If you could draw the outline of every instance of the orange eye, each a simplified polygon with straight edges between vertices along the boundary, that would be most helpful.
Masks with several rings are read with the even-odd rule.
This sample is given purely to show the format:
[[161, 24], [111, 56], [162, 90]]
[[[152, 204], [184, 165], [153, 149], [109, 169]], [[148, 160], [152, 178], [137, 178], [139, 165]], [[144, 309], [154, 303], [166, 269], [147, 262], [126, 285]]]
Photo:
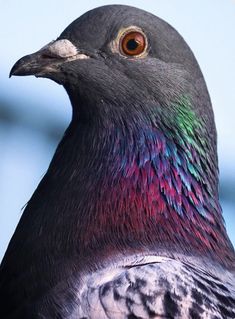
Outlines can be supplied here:
[[146, 39], [144, 35], [140, 32], [136, 31], [132, 31], [127, 33], [121, 38], [120, 46], [123, 53], [128, 56], [137, 56], [141, 54], [145, 51], [146, 47]]

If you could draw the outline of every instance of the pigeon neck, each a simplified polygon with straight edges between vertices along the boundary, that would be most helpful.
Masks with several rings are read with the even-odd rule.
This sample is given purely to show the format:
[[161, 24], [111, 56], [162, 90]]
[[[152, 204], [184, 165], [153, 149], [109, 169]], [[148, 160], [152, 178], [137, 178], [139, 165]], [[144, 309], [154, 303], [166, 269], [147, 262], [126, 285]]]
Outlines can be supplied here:
[[79, 245], [78, 249], [82, 255], [92, 255], [106, 250], [110, 247], [121, 250], [131, 247], [138, 249], [149, 249], [155, 251], [162, 248], [166, 251], [175, 250], [180, 253], [185, 253], [211, 256], [224, 264], [228, 264], [232, 258], [232, 247], [227, 237], [223, 222], [217, 191], [217, 165], [208, 155], [209, 150], [207, 141], [202, 139], [200, 135], [195, 136], [195, 132], [201, 128], [201, 124], [195, 120], [192, 113], [187, 109], [181, 109], [176, 124], [163, 127], [164, 118], [159, 126], [150, 119], [145, 121], [135, 118], [135, 122], [128, 122], [128, 114], [119, 122], [104, 122], [97, 120], [96, 124], [77, 124], [77, 119], [73, 121], [63, 140], [51, 165], [51, 169], [64, 166], [52, 164], [58, 159], [66, 163], [66, 180], [64, 171], [51, 173], [60, 175], [64, 178], [63, 196], [65, 200], [68, 196], [72, 201], [66, 209], [76, 213], [77, 223], [72, 216], [71, 233], [74, 229], [76, 241]]
[[[179, 131], [165, 133], [166, 131], [161, 128], [141, 122], [141, 126], [137, 124], [133, 126], [123, 120], [123, 125], [108, 123], [96, 127], [82, 128], [80, 133], [81, 137], [78, 148], [83, 147], [83, 154], [80, 166], [85, 176], [83, 186], [85, 194], [84, 199], [87, 213], [81, 217], [81, 237], [80, 242], [84, 243], [84, 250], [95, 249], [97, 242], [105, 247], [108, 243], [119, 246], [135, 246], [142, 245], [154, 248], [164, 246], [175, 248], [181, 250], [196, 251], [200, 254], [214, 254], [214, 257], [223, 259], [231, 248], [224, 228], [218, 196], [213, 185], [217, 180], [217, 171], [210, 158], [206, 154], [206, 141], [196, 139], [193, 135], [196, 124], [184, 125], [183, 114], [179, 121], [181, 121], [182, 135], [177, 135]], [[81, 141], [84, 134], [86, 145]]]

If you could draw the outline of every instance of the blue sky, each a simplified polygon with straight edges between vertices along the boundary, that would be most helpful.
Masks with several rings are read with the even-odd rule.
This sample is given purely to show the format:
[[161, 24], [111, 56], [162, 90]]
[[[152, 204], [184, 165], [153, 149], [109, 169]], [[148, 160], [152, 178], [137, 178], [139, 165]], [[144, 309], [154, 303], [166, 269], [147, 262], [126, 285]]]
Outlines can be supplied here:
[[[0, 160], [0, 199], [1, 203], [0, 222], [0, 259], [21, 215], [21, 209], [30, 197], [47, 168], [56, 146], [45, 138], [44, 129], [54, 119], [64, 127], [68, 124], [71, 114], [71, 110], [68, 99], [63, 88], [48, 80], [29, 77], [8, 79], [9, 70], [16, 60], [22, 56], [37, 50], [58, 36], [68, 24], [83, 13], [90, 9], [101, 5], [118, 3], [113, 1], [91, 1], [81, 2], [73, 0], [67, 1], [63, 0], [35, 1], [22, 0], [17, 2], [12, 0], [5, 1], [1, 0], [0, 36], [1, 45], [0, 56], [0, 100], [15, 106], [14, 113], [16, 117], [23, 120], [14, 127], [8, 128], [4, 124], [0, 124], [0, 140], [2, 152]], [[127, 4], [139, 7], [151, 12], [164, 19], [171, 24], [181, 33], [192, 49], [198, 60], [206, 79], [213, 104], [218, 132], [218, 139], [221, 180], [235, 185], [235, 144], [234, 129], [235, 107], [235, 43], [234, 39], [235, 21], [235, 0], [158, 0], [150, 1], [118, 1], [119, 4]], [[234, 201], [230, 200], [223, 203], [226, 221], [230, 236], [235, 244], [235, 212]], [[23, 127], [20, 123], [28, 123], [34, 128]]]

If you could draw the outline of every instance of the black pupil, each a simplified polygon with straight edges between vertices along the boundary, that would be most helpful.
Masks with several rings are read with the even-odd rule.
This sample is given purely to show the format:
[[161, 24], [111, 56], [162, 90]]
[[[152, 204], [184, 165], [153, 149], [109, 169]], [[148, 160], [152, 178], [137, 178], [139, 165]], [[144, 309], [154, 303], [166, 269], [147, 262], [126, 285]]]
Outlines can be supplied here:
[[130, 39], [127, 43], [127, 49], [131, 51], [136, 50], [139, 44], [135, 39]]

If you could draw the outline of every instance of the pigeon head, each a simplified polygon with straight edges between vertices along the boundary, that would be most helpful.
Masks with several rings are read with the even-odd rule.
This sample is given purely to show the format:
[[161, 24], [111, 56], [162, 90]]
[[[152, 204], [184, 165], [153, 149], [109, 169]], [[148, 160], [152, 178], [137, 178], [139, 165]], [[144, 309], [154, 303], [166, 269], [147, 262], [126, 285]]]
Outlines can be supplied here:
[[[151, 111], [155, 112], [155, 106], [157, 102], [160, 108], [164, 108], [180, 99], [183, 95], [192, 94], [192, 89], [188, 83], [189, 80], [196, 82], [202, 77], [199, 67], [191, 51], [181, 36], [168, 24], [154, 15], [132, 7], [115, 5], [102, 7], [88, 12], [69, 25], [62, 33], [57, 40], [50, 43], [34, 54], [28, 55], [19, 60], [11, 70], [11, 75], [34, 75], [38, 77], [47, 77], [63, 85], [68, 92], [72, 102], [76, 94], [77, 98], [73, 105], [82, 117], [97, 121], [93, 113], [103, 116], [109, 112], [115, 116], [121, 112], [130, 114], [135, 109], [144, 104], [146, 108], [141, 112], [147, 117]], [[203, 108], [203, 113], [207, 112], [209, 117], [210, 109]], [[168, 114], [172, 114], [171, 110], [167, 110]], [[200, 104], [192, 108], [199, 108]]]
[[111, 247], [126, 247], [131, 245], [139, 249], [147, 245], [149, 249], [168, 249], [210, 255], [224, 263], [229, 264], [232, 257], [232, 247], [226, 234], [218, 198], [218, 173], [216, 149], [216, 133], [212, 108], [204, 79], [194, 55], [180, 34], [168, 24], [154, 15], [133, 7], [116, 5], [101, 7], [90, 11], [71, 23], [58, 38], [38, 51], [19, 60], [12, 68], [11, 75], [32, 75], [49, 78], [64, 86], [70, 98], [73, 109], [72, 121], [55, 154], [47, 173], [27, 207], [38, 207], [46, 194], [53, 192], [47, 204], [52, 216], [56, 211], [57, 204], [52, 202], [60, 198], [62, 215], [57, 221], [57, 229], [66, 225], [73, 242], [83, 251], [107, 249], [107, 244]]

